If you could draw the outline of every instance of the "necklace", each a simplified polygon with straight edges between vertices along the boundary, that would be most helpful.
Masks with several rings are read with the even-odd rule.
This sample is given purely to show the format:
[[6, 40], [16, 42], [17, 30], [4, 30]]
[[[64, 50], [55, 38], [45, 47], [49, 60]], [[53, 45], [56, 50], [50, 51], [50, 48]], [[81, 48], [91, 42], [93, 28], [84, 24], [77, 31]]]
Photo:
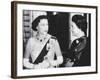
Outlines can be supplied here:
[[46, 39], [46, 35], [44, 36], [39, 36], [39, 34], [37, 34], [36, 37], [37, 40], [41, 42], [42, 42]]
[[38, 41], [42, 42], [47, 38], [42, 38], [41, 40], [41, 38], [37, 38]]

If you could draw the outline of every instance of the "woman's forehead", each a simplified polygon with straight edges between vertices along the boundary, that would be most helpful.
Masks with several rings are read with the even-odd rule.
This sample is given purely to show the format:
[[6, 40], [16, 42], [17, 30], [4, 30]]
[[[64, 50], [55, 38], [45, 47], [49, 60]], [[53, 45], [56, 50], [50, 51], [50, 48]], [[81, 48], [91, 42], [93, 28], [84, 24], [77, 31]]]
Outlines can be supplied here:
[[41, 19], [39, 24], [42, 23], [48, 23], [47, 19]]
[[40, 19], [40, 22], [44, 22], [48, 20], [46, 19]]

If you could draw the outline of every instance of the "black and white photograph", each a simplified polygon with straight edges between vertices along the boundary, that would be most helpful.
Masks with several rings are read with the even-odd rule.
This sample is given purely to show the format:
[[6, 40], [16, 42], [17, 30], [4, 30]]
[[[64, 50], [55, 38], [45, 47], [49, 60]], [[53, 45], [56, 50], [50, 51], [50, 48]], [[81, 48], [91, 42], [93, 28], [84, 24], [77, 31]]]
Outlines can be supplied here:
[[39, 69], [45, 68], [49, 68], [66, 67], [85, 66], [91, 66], [90, 53], [90, 36], [91, 34], [89, 32], [91, 25], [90, 27], [90, 23], [91, 15], [88, 13], [82, 13], [64, 12], [53, 12], [41, 11], [37, 11], [23, 10], [23, 52], [24, 50], [23, 54], [24, 58], [23, 63], [24, 68], [31, 69], [36, 69], [41, 68]]
[[15, 48], [12, 52], [12, 56], [14, 56], [12, 63], [12, 77], [16, 78], [21, 77], [30, 77], [49, 76], [54, 76], [80, 74], [96, 73], [97, 71], [97, 41], [97, 32], [96, 34], [97, 26], [97, 18], [97, 13], [96, 15], [97, 7], [95, 6], [91, 6], [71, 5], [49, 4], [44, 3], [18, 2], [13, 2], [12, 5], [13, 6], [12, 10], [13, 18], [12, 17], [13, 26], [12, 30], [14, 31], [12, 37], [13, 42], [12, 43]]

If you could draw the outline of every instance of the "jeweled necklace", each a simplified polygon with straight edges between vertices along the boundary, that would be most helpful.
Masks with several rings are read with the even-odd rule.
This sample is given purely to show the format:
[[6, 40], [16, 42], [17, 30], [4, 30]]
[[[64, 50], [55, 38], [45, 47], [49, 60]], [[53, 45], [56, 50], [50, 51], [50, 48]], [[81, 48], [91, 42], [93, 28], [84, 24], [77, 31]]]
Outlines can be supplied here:
[[38, 34], [37, 32], [36, 39], [41, 42], [43, 42], [46, 38], [46, 34], [45, 36], [40, 38], [39, 32]]

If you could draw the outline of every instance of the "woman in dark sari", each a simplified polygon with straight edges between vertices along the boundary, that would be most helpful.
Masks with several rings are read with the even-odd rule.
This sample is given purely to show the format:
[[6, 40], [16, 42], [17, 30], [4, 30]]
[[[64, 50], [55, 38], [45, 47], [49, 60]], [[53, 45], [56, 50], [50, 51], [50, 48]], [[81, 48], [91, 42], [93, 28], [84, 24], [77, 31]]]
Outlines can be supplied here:
[[[67, 57], [67, 61], [66, 66], [79, 66], [83, 65], [84, 62], [85, 62], [85, 57], [83, 55], [86, 55], [86, 53], [84, 54], [85, 48], [86, 50], [87, 39], [86, 35], [87, 29], [87, 25], [86, 18], [84, 16], [80, 15], [75, 15], [72, 17], [71, 28], [71, 44], [69, 50], [69, 55], [70, 55], [68, 59]], [[81, 59], [84, 59], [84, 61], [83, 60]]]

